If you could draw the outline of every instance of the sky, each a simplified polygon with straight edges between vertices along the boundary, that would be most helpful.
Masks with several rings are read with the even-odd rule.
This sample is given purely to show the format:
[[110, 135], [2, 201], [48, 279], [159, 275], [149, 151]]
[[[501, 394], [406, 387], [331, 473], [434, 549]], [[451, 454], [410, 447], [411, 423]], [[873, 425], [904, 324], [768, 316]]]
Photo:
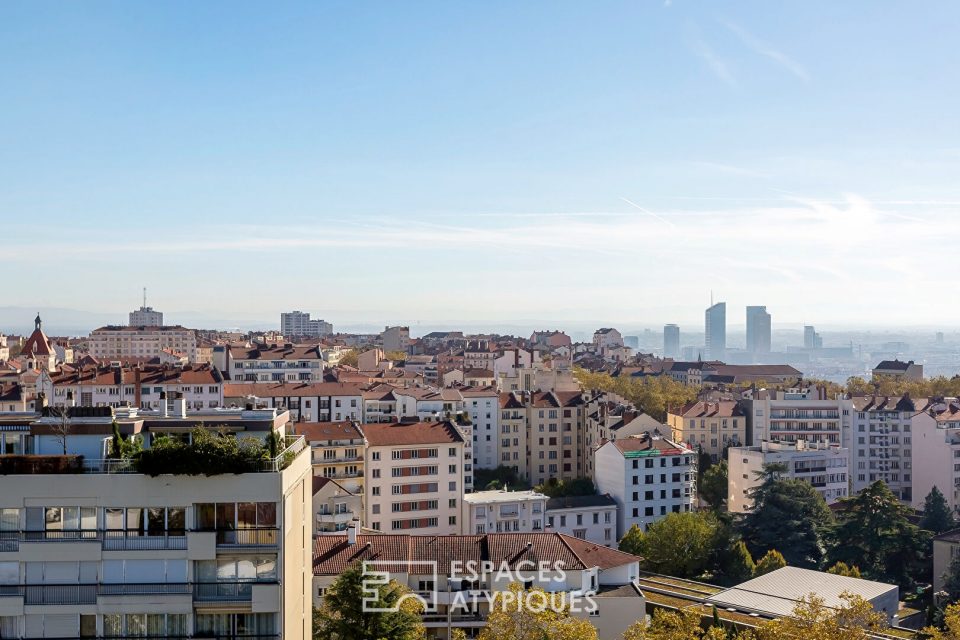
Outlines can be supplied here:
[[222, 326], [278, 321], [279, 311], [297, 308], [344, 327], [353, 324], [470, 324], [602, 322], [652, 327], [668, 321], [699, 328], [711, 295], [728, 303], [728, 322], [742, 324], [743, 305], [766, 304], [775, 324], [960, 326], [954, 241], [960, 231], [959, 3], [868, 0], [710, 3], [688, 0], [605, 2], [100, 2], [0, 2], [0, 268], [7, 276], [0, 306], [81, 310], [124, 318], [148, 286], [150, 303], [168, 316], [222, 318]]

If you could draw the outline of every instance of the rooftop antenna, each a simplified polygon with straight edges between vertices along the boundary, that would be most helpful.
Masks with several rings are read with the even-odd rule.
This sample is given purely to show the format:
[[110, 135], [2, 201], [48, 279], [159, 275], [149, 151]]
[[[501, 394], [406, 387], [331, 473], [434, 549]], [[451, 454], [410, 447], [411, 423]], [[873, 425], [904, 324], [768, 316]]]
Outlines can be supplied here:
[[146, 287], [143, 287], [143, 307], [146, 308]]

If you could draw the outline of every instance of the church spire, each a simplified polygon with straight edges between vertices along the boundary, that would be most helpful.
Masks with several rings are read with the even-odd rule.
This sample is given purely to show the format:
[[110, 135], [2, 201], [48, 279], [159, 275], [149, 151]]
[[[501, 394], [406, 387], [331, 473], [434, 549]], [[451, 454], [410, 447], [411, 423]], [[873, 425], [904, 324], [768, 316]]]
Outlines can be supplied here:
[[42, 321], [39, 312], [38, 313], [35, 319], [35, 328], [36, 332], [41, 330]]

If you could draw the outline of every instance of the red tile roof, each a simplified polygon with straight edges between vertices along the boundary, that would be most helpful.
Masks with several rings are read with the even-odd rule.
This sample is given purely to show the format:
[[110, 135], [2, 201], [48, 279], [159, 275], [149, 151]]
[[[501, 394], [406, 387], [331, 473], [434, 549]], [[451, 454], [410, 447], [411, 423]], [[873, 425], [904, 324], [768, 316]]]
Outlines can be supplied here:
[[367, 424], [362, 427], [365, 436], [370, 446], [399, 446], [425, 444], [454, 444], [464, 442], [463, 438], [457, 428], [447, 420], [442, 422], [426, 422]]

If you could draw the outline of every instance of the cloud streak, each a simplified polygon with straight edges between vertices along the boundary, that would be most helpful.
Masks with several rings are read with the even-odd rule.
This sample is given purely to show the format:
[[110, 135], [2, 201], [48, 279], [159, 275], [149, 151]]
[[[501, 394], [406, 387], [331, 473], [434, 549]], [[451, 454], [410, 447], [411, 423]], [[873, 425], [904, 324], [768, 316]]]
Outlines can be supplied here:
[[698, 37], [691, 44], [693, 52], [703, 60], [716, 77], [729, 86], [733, 87], [737, 85], [736, 79], [727, 62], [718, 55], [703, 39]]
[[801, 64], [784, 53], [758, 38], [741, 26], [729, 20], [721, 19], [718, 21], [739, 38], [742, 44], [759, 55], [769, 58], [798, 78], [807, 83], [811, 82], [811, 77], [805, 68]]

